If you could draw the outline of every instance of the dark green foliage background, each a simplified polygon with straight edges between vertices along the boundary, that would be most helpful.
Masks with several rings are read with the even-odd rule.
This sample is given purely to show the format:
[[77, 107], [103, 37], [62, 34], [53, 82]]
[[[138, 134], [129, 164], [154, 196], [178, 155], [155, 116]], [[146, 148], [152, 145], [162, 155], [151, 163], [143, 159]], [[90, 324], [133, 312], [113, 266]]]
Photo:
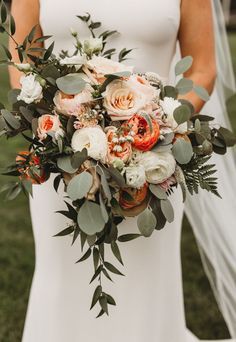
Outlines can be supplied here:
[[[0, 342], [17, 342], [21, 340], [21, 337], [34, 265], [34, 245], [31, 227], [28, 205], [28, 200], [22, 195], [13, 202], [5, 202], [3, 196], [0, 194]], [[187, 324], [190, 329], [202, 339], [224, 338], [228, 337], [228, 333], [222, 318], [218, 310], [208, 282], [202, 269], [201, 263], [193, 235], [190, 227], [186, 219], [184, 219], [182, 242], [182, 256], [185, 300]], [[0, 146], [0, 167], [4, 166], [14, 158], [16, 151], [24, 148], [24, 142], [18, 138], [7, 142], [1, 137]], [[0, 66], [0, 102], [7, 103], [6, 95], [9, 84], [6, 68]], [[236, 129], [236, 97], [228, 103], [234, 128]], [[229, 35], [235, 69], [236, 71], [236, 34]], [[0, 186], [6, 181], [6, 177], [0, 177]]]

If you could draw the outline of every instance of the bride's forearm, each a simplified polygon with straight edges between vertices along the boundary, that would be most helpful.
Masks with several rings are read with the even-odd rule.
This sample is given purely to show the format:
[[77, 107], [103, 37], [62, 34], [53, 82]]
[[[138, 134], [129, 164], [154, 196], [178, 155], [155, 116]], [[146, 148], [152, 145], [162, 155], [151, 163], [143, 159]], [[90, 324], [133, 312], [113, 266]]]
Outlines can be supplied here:
[[[216, 72], [214, 68], [211, 68], [213, 69], [207, 72], [191, 72], [188, 74], [183, 75], [194, 82], [194, 84], [199, 85], [203, 87], [207, 90], [209, 94], [211, 94], [214, 88], [215, 81], [216, 77]], [[193, 104], [196, 113], [200, 112], [205, 103], [203, 100], [201, 100], [193, 91], [185, 95], [179, 97], [182, 99], [185, 99], [189, 101]]]

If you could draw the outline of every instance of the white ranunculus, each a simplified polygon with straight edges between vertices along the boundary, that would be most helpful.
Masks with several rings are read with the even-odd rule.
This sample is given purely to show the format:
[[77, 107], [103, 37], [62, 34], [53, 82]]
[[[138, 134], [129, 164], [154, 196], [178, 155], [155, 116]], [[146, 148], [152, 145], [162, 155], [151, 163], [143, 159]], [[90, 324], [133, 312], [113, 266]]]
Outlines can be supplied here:
[[175, 109], [181, 106], [181, 102], [178, 101], [171, 97], [164, 97], [164, 99], [162, 100], [160, 100], [160, 104], [164, 112], [167, 116], [166, 121], [167, 126], [171, 127], [176, 133], [184, 134], [187, 130], [187, 122], [186, 122], [182, 124], [178, 125], [173, 116]]
[[146, 182], [146, 180], [145, 169], [143, 165], [132, 165], [134, 166], [129, 166], [125, 168], [126, 180], [128, 186], [135, 188], [141, 188]]
[[171, 152], [154, 152], [150, 151], [142, 153], [142, 154], [140, 158], [140, 164], [144, 166], [147, 181], [150, 183], [155, 184], [159, 184], [163, 182], [168, 179], [168, 178], [174, 174], [176, 165], [176, 162]]
[[100, 160], [105, 163], [106, 159], [108, 150], [107, 143], [107, 139], [106, 135], [102, 130], [100, 126], [94, 126], [92, 127], [88, 127], [82, 128], [76, 131], [73, 135], [71, 143], [71, 146], [74, 151], [82, 151], [84, 147], [85, 148], [86, 148], [90, 157], [96, 160]]
[[19, 71], [24, 72], [28, 72], [32, 70], [32, 68], [30, 64], [28, 63], [14, 63], [14, 65]]
[[28, 104], [39, 101], [43, 98], [42, 91], [43, 89], [39, 82], [36, 78], [36, 75], [31, 73], [32, 74], [24, 75], [20, 78], [20, 82], [22, 86], [21, 91], [17, 98], [18, 101], [22, 100], [23, 101]]
[[122, 120], [127, 120], [151, 103], [157, 94], [156, 89], [150, 85], [147, 81], [140, 76], [136, 75], [132, 75], [128, 80], [120, 80], [122, 79], [115, 80], [109, 83], [105, 91], [102, 95], [104, 96], [104, 106], [113, 121]]
[[97, 53], [101, 51], [103, 47], [103, 40], [102, 38], [98, 38], [90, 37], [89, 39], [85, 39], [83, 42], [83, 49], [86, 54], [90, 55], [94, 53]]
[[60, 64], [63, 65], [72, 66], [76, 66], [78, 70], [82, 65], [86, 65], [87, 61], [86, 55], [84, 54], [82, 55], [77, 55], [70, 57], [66, 57], [60, 60]]

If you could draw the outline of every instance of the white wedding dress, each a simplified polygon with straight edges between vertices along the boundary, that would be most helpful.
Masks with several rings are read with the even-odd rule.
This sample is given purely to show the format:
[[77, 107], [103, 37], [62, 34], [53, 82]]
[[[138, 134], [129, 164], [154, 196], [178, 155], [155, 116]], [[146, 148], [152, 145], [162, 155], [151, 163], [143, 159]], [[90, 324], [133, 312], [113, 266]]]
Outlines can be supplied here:
[[[105, 290], [115, 298], [118, 306], [110, 307], [110, 316], [103, 315], [99, 320], [95, 318], [98, 308], [89, 312], [92, 295], [96, 284], [88, 285], [93, 273], [93, 266], [91, 261], [75, 264], [81, 255], [79, 240], [71, 247], [71, 237], [54, 237], [52, 236], [67, 226], [67, 220], [55, 211], [65, 208], [62, 186], [58, 195], [53, 189], [52, 178], [41, 186], [34, 186], [33, 197], [30, 202], [36, 252], [36, 264], [23, 337], [23, 342], [166, 342], [192, 342], [198, 340], [186, 329], [182, 283], [180, 248], [181, 227], [183, 212], [182, 196], [179, 189], [170, 199], [175, 207], [175, 221], [161, 231], [155, 231], [151, 238], [142, 238], [120, 245], [125, 265], [123, 271], [126, 277], [114, 276], [114, 283], [104, 280]], [[167, 78], [169, 74], [171, 62], [176, 50], [177, 36], [180, 19], [180, 0], [150, 0], [146, 1], [136, 0], [71, 0], [67, 1], [41, 0], [41, 24], [44, 34], [53, 34], [56, 42], [56, 50], [72, 48], [69, 30], [72, 26], [83, 37], [88, 36], [89, 32], [84, 24], [74, 16], [90, 12], [93, 21], [102, 21], [104, 30], [117, 29], [121, 34], [111, 39], [109, 47], [116, 47], [118, 51], [124, 47], [133, 48], [132, 57], [127, 63], [135, 65], [138, 71], [154, 71]], [[120, 225], [120, 234], [138, 231], [135, 219], [130, 218]], [[106, 258], [117, 264], [107, 247]]]

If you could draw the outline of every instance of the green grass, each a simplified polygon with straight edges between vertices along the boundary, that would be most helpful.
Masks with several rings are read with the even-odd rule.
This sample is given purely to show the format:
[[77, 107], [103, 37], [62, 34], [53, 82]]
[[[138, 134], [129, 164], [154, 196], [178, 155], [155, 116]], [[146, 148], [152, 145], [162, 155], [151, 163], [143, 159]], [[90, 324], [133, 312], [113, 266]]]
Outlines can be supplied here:
[[[12, 202], [5, 202], [0, 194], [0, 342], [17, 342], [21, 340], [23, 326], [34, 265], [34, 244], [32, 235], [28, 204], [28, 200], [23, 196]], [[224, 338], [228, 337], [227, 329], [221, 316], [218, 309], [207, 279], [202, 269], [201, 263], [196, 245], [190, 226], [185, 217], [183, 226], [182, 245], [182, 254], [184, 286], [185, 302], [187, 321], [188, 327], [201, 338], [208, 339]], [[4, 166], [14, 158], [16, 151], [24, 149], [24, 143], [21, 139], [17, 138], [7, 142], [4, 138], [0, 140], [0, 167]], [[1, 67], [0, 72], [0, 102], [7, 103], [6, 94], [9, 87], [8, 79], [6, 70]], [[229, 102], [229, 106], [234, 127], [236, 128], [236, 103], [235, 98]], [[233, 54], [235, 69], [236, 71], [236, 35], [230, 34], [230, 41]], [[3, 175], [0, 179], [0, 186], [7, 180]]]

